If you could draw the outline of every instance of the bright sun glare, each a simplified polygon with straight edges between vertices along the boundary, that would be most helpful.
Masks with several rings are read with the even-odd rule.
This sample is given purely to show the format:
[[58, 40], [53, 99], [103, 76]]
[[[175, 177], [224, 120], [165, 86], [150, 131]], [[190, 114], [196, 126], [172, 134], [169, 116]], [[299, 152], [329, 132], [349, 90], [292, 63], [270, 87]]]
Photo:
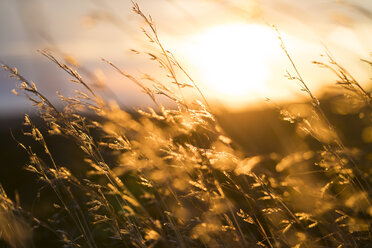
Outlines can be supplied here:
[[192, 46], [187, 49], [188, 56], [192, 63], [196, 66], [199, 75], [204, 85], [218, 97], [227, 97], [230, 101], [237, 102], [248, 102], [259, 97], [263, 97], [271, 90], [268, 85], [271, 75], [271, 65], [274, 60], [274, 54], [277, 47], [277, 39], [273, 30], [268, 27], [260, 25], [233, 24], [211, 28], [202, 33], [192, 37]]

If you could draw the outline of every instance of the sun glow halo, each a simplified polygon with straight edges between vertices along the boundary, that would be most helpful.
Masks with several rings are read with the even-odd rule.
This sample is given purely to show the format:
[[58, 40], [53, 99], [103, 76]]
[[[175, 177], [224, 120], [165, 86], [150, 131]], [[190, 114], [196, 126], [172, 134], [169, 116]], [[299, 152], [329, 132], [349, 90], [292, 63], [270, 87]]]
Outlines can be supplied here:
[[204, 32], [192, 37], [192, 46], [187, 49], [187, 55], [192, 63], [196, 66], [202, 82], [206, 87], [208, 91], [212, 91], [218, 98], [229, 98], [228, 100], [232, 102], [248, 102], [259, 98], [263, 98], [271, 90], [268, 85], [271, 75], [271, 65], [273, 61], [274, 53], [278, 46], [276, 37], [274, 32], [268, 27], [260, 25], [234, 24], [220, 26], [209, 29]]

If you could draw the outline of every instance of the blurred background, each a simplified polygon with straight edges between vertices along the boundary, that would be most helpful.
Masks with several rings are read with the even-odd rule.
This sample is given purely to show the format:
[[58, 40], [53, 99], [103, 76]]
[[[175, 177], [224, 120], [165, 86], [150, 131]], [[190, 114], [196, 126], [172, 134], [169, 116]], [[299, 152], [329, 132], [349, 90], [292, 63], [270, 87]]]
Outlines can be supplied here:
[[[368, 59], [371, 48], [372, 35], [370, 31], [372, 20], [372, 5], [371, 1], [343, 0], [316, 0], [312, 1], [268, 0], [160, 0], [153, 1], [143, 0], [138, 2], [144, 12], [152, 15], [158, 29], [160, 38], [166, 48], [172, 52], [206, 95], [209, 101], [230, 111], [240, 111], [248, 107], [259, 106], [268, 98], [276, 102], [297, 101], [303, 96], [296, 83], [285, 78], [286, 71], [291, 70], [291, 66], [271, 25], [275, 25], [279, 29], [288, 50], [312, 91], [318, 92], [335, 82], [335, 78], [330, 71], [319, 69], [317, 65], [311, 64], [313, 60], [327, 61], [320, 56], [328, 50], [342, 66], [346, 67], [367, 89], [371, 74], [366, 63], [360, 62], [361, 58]], [[124, 79], [103, 62], [101, 58], [108, 59], [124, 70], [140, 78], [146, 73], [161, 78], [159, 67], [145, 56], [132, 51], [151, 51], [151, 45], [141, 31], [141, 27], [146, 27], [142, 20], [131, 11], [132, 2], [115, 0], [50, 1], [44, 0], [0, 0], [0, 58], [2, 62], [18, 68], [20, 73], [37, 84], [39, 89], [52, 99], [56, 101], [56, 91], [66, 94], [70, 94], [72, 88], [65, 73], [37, 52], [38, 48], [52, 51], [59, 58], [75, 65], [84, 78], [91, 81], [92, 87], [99, 88], [99, 82], [105, 82], [109, 89], [100, 93], [107, 98], [116, 100], [124, 108], [147, 106], [149, 101], [134, 84]], [[4, 118], [21, 115], [26, 111], [32, 111], [24, 99], [11, 93], [16, 84], [15, 80], [10, 80], [6, 72], [0, 71], [0, 115]]]
[[[370, 91], [371, 67], [360, 59], [369, 59], [372, 43], [372, 5], [371, 1], [343, 0], [296, 0], [143, 0], [139, 0], [139, 4], [143, 12], [152, 16], [160, 39], [166, 49], [172, 52], [183, 67], [195, 81], [206, 96], [224, 129], [242, 148], [246, 154], [268, 154], [272, 152], [290, 153], [296, 150], [306, 150], [308, 145], [299, 138], [293, 125], [281, 119], [277, 106], [309, 100], [298, 83], [285, 77], [288, 72], [293, 75], [293, 68], [283, 49], [277, 33], [272, 26], [277, 27], [291, 57], [311, 90], [320, 98], [334, 85], [337, 78], [330, 70], [322, 69], [311, 61], [328, 62], [323, 55], [330, 52], [338, 63], [349, 70], [363, 87]], [[37, 86], [57, 107], [60, 103], [56, 91], [68, 96], [81, 86], [69, 82], [70, 76], [39, 53], [39, 49], [49, 50], [60, 60], [71, 65], [78, 71], [94, 90], [107, 99], [117, 101], [122, 108], [132, 111], [140, 107], [151, 106], [151, 100], [141, 92], [138, 86], [122, 76], [100, 59], [104, 58], [111, 61], [123, 70], [143, 81], [147, 73], [159, 80], [169, 80], [156, 62], [152, 61], [146, 53], [153, 52], [154, 48], [140, 28], [148, 28], [142, 19], [132, 11], [133, 3], [129, 1], [109, 0], [54, 1], [44, 0], [0, 0], [0, 61], [18, 69], [19, 73], [29, 80], [35, 82]], [[11, 90], [16, 88], [17, 82], [9, 77], [7, 72], [0, 70], [0, 143], [3, 160], [0, 167], [3, 175], [20, 174], [19, 170], [27, 161], [27, 157], [17, 146], [15, 139], [21, 139], [21, 127], [23, 115], [27, 113], [36, 118], [37, 114], [23, 95], [14, 95]], [[349, 141], [359, 137], [361, 130], [356, 133], [346, 127]], [[342, 116], [334, 116], [338, 124], [351, 123]], [[55, 144], [60, 151], [68, 147], [60, 140]], [[16, 187], [23, 179], [7, 182]], [[78, 161], [72, 157], [65, 164]], [[187, 96], [191, 98], [198, 94], [192, 92]], [[323, 107], [333, 108], [325, 102]]]

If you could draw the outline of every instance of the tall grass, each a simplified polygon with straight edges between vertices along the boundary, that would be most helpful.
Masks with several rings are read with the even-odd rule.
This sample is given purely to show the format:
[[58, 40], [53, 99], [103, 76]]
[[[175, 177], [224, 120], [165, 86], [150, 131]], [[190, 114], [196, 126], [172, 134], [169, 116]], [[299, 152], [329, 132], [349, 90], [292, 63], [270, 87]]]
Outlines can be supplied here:
[[[35, 173], [48, 189], [52, 190], [56, 197], [48, 203], [53, 212], [50, 216], [38, 218], [24, 210], [7, 196], [4, 190], [0, 190], [0, 238], [12, 247], [32, 247], [32, 232], [36, 233], [41, 229], [47, 230], [50, 239], [58, 239], [63, 247], [368, 247], [371, 242], [371, 227], [372, 223], [370, 161], [361, 159], [367, 152], [360, 148], [346, 146], [337, 128], [326, 115], [321, 103], [308, 87], [283, 43], [282, 47], [293, 65], [294, 74], [288, 74], [289, 79], [299, 81], [302, 90], [310, 97], [310, 102], [281, 108], [283, 118], [294, 123], [301, 135], [310, 135], [323, 149], [283, 155], [245, 157], [218, 124], [202, 92], [160, 40], [153, 19], [142, 12], [136, 3], [133, 9], [146, 22], [147, 28], [142, 31], [159, 52], [147, 54], [163, 68], [170, 81], [165, 83], [148, 76], [153, 84], [152, 88], [107, 60], [103, 60], [113, 69], [137, 85], [153, 101], [156, 108], [140, 109], [135, 115], [122, 109], [115, 103], [106, 101], [99, 96], [73, 67], [65, 64], [48, 51], [39, 52], [70, 75], [73, 81], [83, 86], [84, 91], [75, 91], [75, 97], [60, 96], [63, 107], [54, 104], [38, 90], [35, 84], [22, 76], [16, 69], [4, 64], [3, 68], [19, 81], [17, 92], [25, 95], [39, 111], [46, 124], [48, 135], [59, 135], [71, 140], [79, 147], [84, 157], [84, 173], [74, 174], [64, 166], [57, 163], [43, 131], [38, 128], [26, 114], [24, 122], [24, 134], [33, 138], [36, 145], [41, 146], [45, 154], [36, 154], [31, 146], [19, 143], [30, 157], [26, 169]], [[314, 62], [335, 72], [342, 90], [337, 102], [340, 108], [351, 101], [355, 102], [353, 110], [367, 128], [371, 123], [371, 97], [347, 71], [328, 56], [328, 63]], [[183, 93], [185, 87], [194, 90], [200, 101], [186, 99]], [[159, 96], [166, 97], [175, 102], [176, 108], [171, 109], [162, 105]], [[180, 79], [185, 77], [190, 81], [185, 82]], [[372, 137], [369, 132], [364, 137]]]

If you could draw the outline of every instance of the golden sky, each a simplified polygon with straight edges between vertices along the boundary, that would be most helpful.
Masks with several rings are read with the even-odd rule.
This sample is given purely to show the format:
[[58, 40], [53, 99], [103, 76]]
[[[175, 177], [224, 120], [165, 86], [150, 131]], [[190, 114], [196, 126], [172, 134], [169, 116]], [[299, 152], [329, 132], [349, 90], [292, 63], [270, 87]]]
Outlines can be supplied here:
[[[263, 101], [267, 97], [277, 101], [295, 99], [301, 94], [295, 82], [286, 80], [284, 76], [287, 70], [292, 70], [289, 62], [280, 47], [280, 43], [270, 25], [275, 25], [280, 31], [290, 53], [312, 90], [317, 91], [335, 80], [332, 74], [312, 64], [312, 60], [320, 60], [326, 46], [338, 61], [347, 68], [367, 87], [371, 76], [367, 66], [360, 62], [360, 58], [367, 58], [372, 49], [372, 35], [371, 31], [372, 17], [372, 1], [300, 0], [143, 0], [138, 2], [144, 12], [151, 14], [157, 26], [160, 37], [166, 47], [171, 50], [200, 86], [211, 101], [215, 100], [229, 107], [236, 108]], [[73, 56], [88, 68], [99, 75], [103, 74], [116, 95], [116, 99], [125, 106], [135, 106], [147, 103], [135, 87], [126, 81], [100, 61], [101, 57], [111, 60], [121, 68], [140, 77], [142, 73], [152, 73], [158, 75], [159, 71], [156, 65], [143, 56], [131, 53], [130, 49], [145, 51], [151, 47], [139, 28], [145, 26], [142, 20], [131, 11], [131, 1], [113, 0], [69, 0], [61, 1], [39, 0], [0, 0], [0, 59], [18, 68], [48, 92], [64, 89], [70, 85], [60, 86], [66, 77], [35, 52], [39, 48], [51, 48]], [[0, 86], [0, 99], [9, 103], [20, 102], [10, 94], [11, 83]], [[1, 103], [0, 111], [9, 107]], [[0, 79], [6, 79], [2, 71]]]

